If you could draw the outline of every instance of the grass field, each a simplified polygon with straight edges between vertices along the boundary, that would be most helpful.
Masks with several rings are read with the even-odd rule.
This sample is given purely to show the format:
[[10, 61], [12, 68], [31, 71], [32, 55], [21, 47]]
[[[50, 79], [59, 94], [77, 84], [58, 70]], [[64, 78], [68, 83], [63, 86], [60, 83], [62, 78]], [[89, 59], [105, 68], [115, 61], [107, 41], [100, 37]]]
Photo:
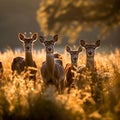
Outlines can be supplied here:
[[[95, 89], [97, 94], [96, 98], [100, 102], [96, 102], [91, 96], [91, 89], [90, 85], [91, 81], [91, 77], [89, 73], [85, 73], [82, 77], [82, 84], [84, 84], [84, 87], [80, 87], [81, 85], [81, 80], [76, 78], [77, 83], [75, 87], [71, 89], [70, 93], [67, 92], [68, 88], [65, 89], [63, 94], [58, 94], [54, 86], [45, 87], [41, 78], [40, 69], [42, 63], [45, 59], [45, 54], [44, 50], [42, 51], [33, 51], [33, 57], [36, 62], [38, 70], [37, 77], [36, 88], [33, 87], [33, 81], [24, 80], [24, 73], [22, 76], [18, 76], [13, 79], [12, 74], [11, 67], [11, 63], [14, 57], [19, 56], [24, 56], [24, 52], [16, 51], [18, 52], [13, 52], [12, 50], [8, 50], [4, 53], [0, 53], [0, 61], [3, 63], [4, 71], [2, 78], [0, 78], [0, 120], [50, 120], [48, 119], [55, 120], [120, 120], [120, 50], [116, 49], [114, 52], [108, 53], [97, 53], [95, 56], [96, 63], [98, 74], [97, 79], [99, 84]], [[78, 65], [85, 64], [85, 54], [80, 52], [79, 58]], [[64, 67], [67, 62], [71, 62], [70, 61], [69, 55], [64, 51], [63, 56]]]

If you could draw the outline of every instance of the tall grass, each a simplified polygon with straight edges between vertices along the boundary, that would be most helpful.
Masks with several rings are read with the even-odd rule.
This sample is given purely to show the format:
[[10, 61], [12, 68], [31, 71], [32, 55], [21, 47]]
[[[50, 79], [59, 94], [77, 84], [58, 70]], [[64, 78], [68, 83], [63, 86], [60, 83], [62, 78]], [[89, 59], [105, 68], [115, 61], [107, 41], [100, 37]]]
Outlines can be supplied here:
[[[21, 76], [17, 76], [13, 79], [12, 75], [11, 66], [12, 61], [14, 57], [19, 56], [24, 56], [24, 53], [19, 51], [15, 52], [8, 50], [4, 53], [0, 53], [0, 61], [3, 63], [4, 71], [2, 78], [0, 78], [0, 120], [50, 120], [48, 119], [55, 120], [120, 120], [120, 107], [120, 50], [117, 49], [113, 52], [108, 54], [106, 53], [97, 53], [95, 56], [97, 71], [97, 87], [96, 85], [94, 91], [96, 94], [96, 98], [94, 99], [91, 94], [91, 81], [92, 79], [90, 73], [85, 73], [81, 75], [83, 77], [75, 77], [75, 87], [71, 89], [68, 94], [68, 88], [65, 89], [63, 94], [58, 94], [54, 86], [50, 86], [46, 87], [43, 82], [41, 78], [40, 69], [42, 63], [45, 59], [45, 51], [33, 51], [33, 57], [37, 65], [38, 70], [37, 75], [36, 87], [34, 89], [34, 85], [33, 81], [29, 81], [28, 79], [24, 79], [24, 72]], [[64, 67], [70, 60], [69, 55], [65, 52], [61, 55], [63, 55], [63, 59]], [[85, 64], [85, 55], [83, 52], [79, 57], [79, 65]]]

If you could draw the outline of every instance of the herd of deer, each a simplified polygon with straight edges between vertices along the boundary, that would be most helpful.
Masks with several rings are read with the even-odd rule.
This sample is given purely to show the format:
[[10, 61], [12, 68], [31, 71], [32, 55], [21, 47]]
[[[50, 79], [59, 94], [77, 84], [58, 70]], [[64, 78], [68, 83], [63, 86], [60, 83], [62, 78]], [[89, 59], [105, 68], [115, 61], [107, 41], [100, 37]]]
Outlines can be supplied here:
[[[46, 85], [52, 84], [56, 86], [58, 90], [62, 91], [66, 85], [67, 86], [69, 87], [73, 82], [74, 80], [74, 73], [72, 72], [73, 70], [77, 72], [78, 73], [80, 73], [87, 68], [93, 72], [96, 71], [94, 59], [94, 56], [95, 48], [99, 46], [100, 44], [100, 40], [98, 40], [93, 43], [82, 40], [80, 41], [80, 45], [78, 49], [79, 50], [71, 50], [70, 46], [66, 45], [66, 51], [70, 54], [71, 58], [71, 63], [67, 63], [64, 69], [62, 55], [58, 54], [59, 53], [54, 53], [54, 46], [55, 44], [58, 40], [58, 35], [54, 35], [49, 41], [46, 37], [42, 36], [39, 36], [38, 33], [30, 33], [30, 34], [29, 38], [25, 33], [19, 33], [18, 36], [18, 38], [23, 44], [24, 49], [25, 53], [25, 58], [19, 56], [13, 59], [12, 63], [11, 68], [13, 72], [16, 71], [18, 75], [19, 74], [24, 71], [28, 69], [25, 69], [30, 67], [33, 68], [35, 68], [30, 70], [29, 80], [30, 79], [36, 80], [36, 76], [37, 68], [36, 70], [37, 66], [34, 60], [33, 59], [32, 54], [33, 44], [37, 39], [45, 46], [46, 52], [46, 59], [42, 64], [41, 69], [40, 67], [42, 78], [43, 80]], [[86, 64], [83, 68], [83, 66], [78, 66], [77, 61], [78, 63], [78, 56], [81, 51], [83, 46], [86, 50]], [[2, 75], [3, 71], [2, 61], [1, 63], [0, 61], [0, 75]]]

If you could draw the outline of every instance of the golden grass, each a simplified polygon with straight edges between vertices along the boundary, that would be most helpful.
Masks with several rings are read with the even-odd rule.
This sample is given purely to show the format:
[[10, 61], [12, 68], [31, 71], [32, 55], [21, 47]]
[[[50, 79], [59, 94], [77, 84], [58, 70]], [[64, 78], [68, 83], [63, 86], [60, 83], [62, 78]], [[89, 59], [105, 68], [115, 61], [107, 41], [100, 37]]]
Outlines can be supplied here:
[[[2, 62], [4, 69], [4, 73], [2, 78], [0, 78], [0, 120], [17, 120], [15, 119], [22, 120], [40, 119], [45, 120], [51, 119], [53, 120], [57, 119], [58, 120], [94, 120], [115, 120], [119, 119], [120, 105], [120, 78], [120, 50], [117, 49], [113, 52], [108, 54], [106, 53], [97, 53], [95, 56], [96, 64], [98, 72], [98, 77], [101, 82], [102, 87], [97, 86], [101, 90], [96, 89], [94, 90], [98, 90], [100, 94], [99, 94], [98, 98], [102, 96], [104, 100], [100, 103], [96, 103], [94, 99], [91, 96], [91, 89], [90, 85], [91, 79], [90, 75], [86, 73], [83, 76], [85, 86], [82, 88], [79, 87], [80, 83], [79, 79], [76, 79], [77, 83], [75, 88], [71, 89], [70, 93], [67, 92], [68, 88], [65, 89], [63, 94], [58, 94], [54, 86], [45, 87], [41, 78], [40, 69], [42, 63], [45, 59], [45, 54], [44, 50], [42, 51], [33, 51], [33, 57], [37, 65], [38, 70], [37, 77], [36, 88], [34, 88], [33, 81], [25, 80], [23, 76], [18, 76], [13, 79], [12, 77], [11, 64], [14, 57], [19, 56], [24, 56], [24, 52], [16, 51], [18, 52], [13, 52], [12, 50], [8, 50], [4, 53], [0, 53], [0, 61]], [[80, 53], [78, 65], [85, 64], [85, 53]], [[70, 58], [68, 54], [64, 52], [63, 57], [64, 67], [69, 61], [70, 63]]]

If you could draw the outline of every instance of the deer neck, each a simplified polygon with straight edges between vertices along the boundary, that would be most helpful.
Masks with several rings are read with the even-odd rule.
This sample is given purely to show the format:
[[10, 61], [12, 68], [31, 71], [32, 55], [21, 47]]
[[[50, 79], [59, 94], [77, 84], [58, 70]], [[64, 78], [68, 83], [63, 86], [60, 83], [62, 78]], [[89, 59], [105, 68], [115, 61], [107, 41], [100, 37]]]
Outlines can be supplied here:
[[27, 66], [33, 66], [33, 63], [32, 52], [25, 52], [25, 59]]
[[46, 66], [48, 71], [53, 74], [54, 72], [54, 65], [55, 67], [54, 62], [54, 55], [52, 54], [46, 54]]
[[95, 69], [94, 66], [95, 62], [94, 64], [94, 56], [87, 56], [86, 62], [86, 66], [89, 70], [93, 71]]

